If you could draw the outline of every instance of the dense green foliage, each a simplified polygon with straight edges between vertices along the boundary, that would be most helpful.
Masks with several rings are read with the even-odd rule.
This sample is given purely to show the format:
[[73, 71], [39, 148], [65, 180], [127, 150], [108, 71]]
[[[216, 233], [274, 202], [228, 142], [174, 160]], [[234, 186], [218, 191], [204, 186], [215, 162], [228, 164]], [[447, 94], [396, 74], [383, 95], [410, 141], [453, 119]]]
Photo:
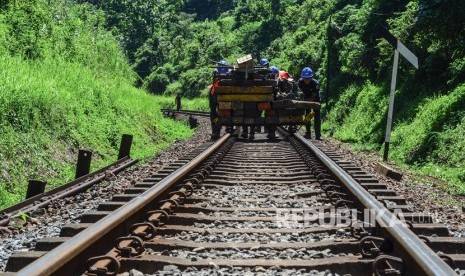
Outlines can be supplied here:
[[[137, 158], [147, 158], [171, 144], [173, 140], [187, 137], [193, 133], [187, 125], [163, 118], [158, 110], [162, 107], [174, 107], [173, 98], [156, 97], [133, 87], [134, 74], [117, 41], [110, 32], [106, 31], [104, 14], [90, 5], [75, 5], [66, 0], [58, 1], [35, 0], [31, 1], [16, 1], [7, 10], [4, 5], [0, 14], [0, 122], [0, 208], [7, 206], [24, 199], [27, 180], [31, 178], [47, 180], [49, 189], [74, 178], [74, 169], [78, 148], [93, 150], [92, 170], [96, 169], [115, 161], [121, 135], [125, 133], [135, 134], [132, 155]], [[184, 101], [186, 107], [191, 103]]]
[[[419, 56], [421, 67], [416, 71], [405, 61], [401, 59], [400, 74], [395, 111], [392, 158], [403, 163], [416, 166], [420, 169], [435, 166], [462, 167], [465, 163], [458, 155], [449, 161], [443, 160], [451, 148], [465, 146], [460, 143], [463, 124], [461, 108], [462, 100], [459, 85], [465, 81], [465, 2], [458, 0], [404, 0], [392, 1], [370, 0], [254, 0], [120, 1], [89, 1], [107, 12], [108, 25], [124, 38], [125, 48], [139, 78], [138, 84], [154, 93], [181, 93], [190, 97], [199, 96], [210, 80], [212, 60], [226, 59], [232, 64], [241, 54], [252, 53], [256, 58], [267, 57], [274, 64], [296, 76], [304, 66], [312, 66], [324, 88], [323, 98], [329, 100], [325, 110], [325, 129], [335, 128], [337, 138], [356, 143], [363, 149], [380, 150], [384, 137], [393, 49], [379, 34], [380, 25], [388, 29]], [[461, 172], [440, 174], [457, 184], [464, 180]], [[137, 25], [133, 15], [147, 23]], [[431, 174], [438, 175], [439, 168]]]

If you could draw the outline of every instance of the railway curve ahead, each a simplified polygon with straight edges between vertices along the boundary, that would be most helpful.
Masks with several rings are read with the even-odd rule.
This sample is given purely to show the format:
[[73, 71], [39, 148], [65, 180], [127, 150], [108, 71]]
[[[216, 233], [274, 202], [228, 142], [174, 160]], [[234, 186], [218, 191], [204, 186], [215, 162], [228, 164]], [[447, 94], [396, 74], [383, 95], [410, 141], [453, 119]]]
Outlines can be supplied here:
[[465, 269], [465, 239], [450, 237], [444, 225], [433, 223], [430, 215], [411, 212], [405, 200], [358, 167], [344, 160], [332, 150], [306, 140], [298, 134], [289, 135], [282, 131], [278, 140], [269, 142], [263, 134], [257, 134], [255, 141], [240, 140], [229, 133], [213, 144], [205, 145], [178, 162], [178, 167], [164, 170], [129, 189], [123, 194], [114, 196], [113, 201], [101, 204], [99, 211], [82, 216], [80, 224], [65, 227], [62, 237], [40, 241], [33, 252], [22, 252], [11, 257], [7, 266], [8, 275], [80, 275], [135, 275], [139, 272], [148, 275], [268, 274], [273, 275], [325, 275], [329, 273], [344, 275], [452, 275]]

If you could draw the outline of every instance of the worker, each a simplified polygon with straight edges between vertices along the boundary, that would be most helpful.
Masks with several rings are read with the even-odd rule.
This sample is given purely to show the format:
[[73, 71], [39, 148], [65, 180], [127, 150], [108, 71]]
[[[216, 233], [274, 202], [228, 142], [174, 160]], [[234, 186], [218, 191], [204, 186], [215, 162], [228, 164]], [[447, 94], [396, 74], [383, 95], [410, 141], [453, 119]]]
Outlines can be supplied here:
[[[269, 140], [273, 140], [278, 138], [275, 133], [276, 131], [276, 126], [274, 126], [270, 125], [269, 127], [265, 126], [265, 132], [268, 132], [267, 137]], [[279, 73], [280, 72], [278, 67], [274, 66], [271, 66], [269, 69], [270, 72], [268, 78], [275, 81], [278, 79]], [[273, 99], [276, 100], [276, 97], [278, 92], [278, 88], [276, 87], [274, 87], [273, 92]], [[266, 111], [265, 113], [265, 117], [266, 119], [269, 115], [268, 112], [270, 111]]]
[[[313, 78], [314, 76], [313, 71], [310, 67], [306, 67], [302, 70], [301, 77], [298, 82], [299, 89], [303, 92], [305, 101], [317, 102], [321, 102], [320, 93], [320, 85], [318, 81]], [[315, 137], [317, 140], [321, 140], [321, 124], [320, 109], [313, 109], [315, 122], [314, 123]], [[310, 139], [311, 137], [311, 122], [309, 121], [306, 125], [306, 132], [304, 137]], [[306, 116], [313, 111], [309, 108], [306, 112]]]
[[287, 98], [289, 94], [292, 94], [293, 87], [292, 83], [292, 79], [289, 73], [283, 70], [284, 71], [280, 71], [278, 76], [277, 83], [278, 91], [281, 95], [279, 96], [286, 98]]
[[180, 93], [178, 93], [175, 98], [175, 102], [177, 111], [179, 112], [182, 106], [181, 103], [181, 97]]
[[271, 66], [269, 70], [270, 70], [270, 73], [269, 78], [273, 80], [276, 80], [277, 79], [279, 75], [279, 71], [278, 67], [274, 66]]
[[211, 126], [212, 130], [211, 139], [214, 140], [218, 139], [220, 137], [221, 127], [216, 124], [216, 122], [218, 115], [218, 106], [216, 89], [219, 85], [221, 76], [225, 76], [230, 73], [229, 65], [226, 61], [222, 60], [218, 62], [218, 66], [213, 72], [213, 82], [210, 86], [209, 101]]
[[[280, 99], [295, 99], [294, 91], [295, 83], [293, 79], [288, 72], [284, 71], [280, 71], [278, 77], [277, 81], [278, 93], [277, 98]], [[283, 126], [291, 133], [295, 133], [296, 129], [297, 128], [293, 125], [286, 126]]]
[[265, 58], [261, 58], [259, 62], [261, 67], [263, 67], [267, 69], [269, 69], [269, 61]]
[[[260, 66], [269, 71], [270, 69], [270, 67], [268, 59], [264, 58], [260, 59], [259, 62]], [[262, 128], [260, 124], [259, 126], [255, 126], [255, 132], [260, 133], [262, 132]], [[263, 114], [260, 114], [260, 118], [261, 116]]]

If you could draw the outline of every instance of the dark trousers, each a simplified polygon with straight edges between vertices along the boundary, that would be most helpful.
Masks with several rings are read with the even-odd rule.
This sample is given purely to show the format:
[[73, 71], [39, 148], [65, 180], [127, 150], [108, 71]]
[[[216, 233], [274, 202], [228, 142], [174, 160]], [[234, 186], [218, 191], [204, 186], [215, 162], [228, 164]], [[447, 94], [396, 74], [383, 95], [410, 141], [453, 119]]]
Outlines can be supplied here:
[[209, 103], [210, 107], [210, 117], [212, 132], [212, 136], [219, 136], [221, 131], [221, 126], [218, 126], [214, 121], [218, 116], [217, 109], [218, 105], [216, 99], [216, 95], [210, 95], [210, 99]]
[[[316, 138], [320, 138], [321, 136], [321, 119], [320, 110], [312, 110], [316, 113], [315, 114], [314, 119], [314, 124], [315, 136]], [[311, 122], [310, 122], [305, 125], [306, 127], [306, 132], [310, 134], [311, 132]], [[306, 110], [306, 115], [307, 115], [313, 111], [310, 109]]]
[[253, 126], [249, 126], [251, 127], [243, 125], [242, 128], [242, 132], [246, 134], [249, 134], [249, 127], [250, 129], [250, 134], [255, 134], [255, 127]]

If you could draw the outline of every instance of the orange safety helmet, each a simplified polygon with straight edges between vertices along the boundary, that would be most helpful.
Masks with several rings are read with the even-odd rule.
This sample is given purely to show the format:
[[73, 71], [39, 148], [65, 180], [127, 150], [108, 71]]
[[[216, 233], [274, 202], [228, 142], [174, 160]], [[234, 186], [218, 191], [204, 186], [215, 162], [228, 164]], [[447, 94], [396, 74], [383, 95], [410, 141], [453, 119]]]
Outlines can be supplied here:
[[283, 71], [279, 71], [279, 78], [288, 80], [290, 77], [289, 73], [287, 71], [281, 70]]

